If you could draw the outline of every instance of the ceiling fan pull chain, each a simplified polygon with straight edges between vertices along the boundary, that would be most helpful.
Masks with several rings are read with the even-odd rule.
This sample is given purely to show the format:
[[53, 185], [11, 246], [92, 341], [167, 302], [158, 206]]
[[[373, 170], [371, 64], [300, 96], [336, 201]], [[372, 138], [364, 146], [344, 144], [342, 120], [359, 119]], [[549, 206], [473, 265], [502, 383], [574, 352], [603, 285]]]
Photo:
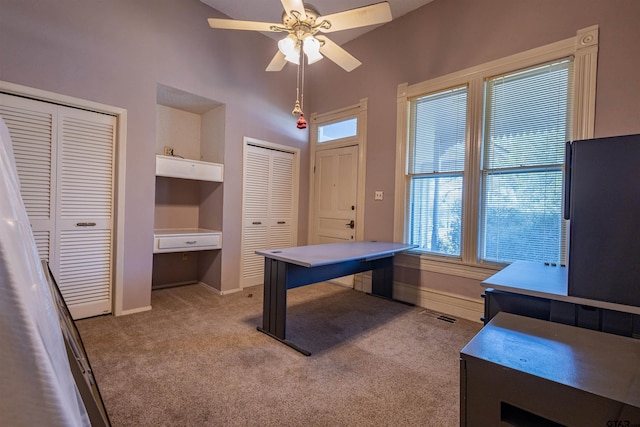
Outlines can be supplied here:
[[300, 78], [300, 65], [298, 62], [297, 68], [296, 89], [296, 100], [293, 111], [292, 110], [292, 115], [298, 115], [303, 112], [302, 111], [300, 103], [300, 84], [299, 86]]
[[297, 129], [305, 129], [307, 126], [307, 121], [305, 120], [303, 111], [304, 105], [304, 55], [301, 48], [300, 56], [301, 55], [299, 68], [302, 67], [300, 87], [301, 87], [300, 92], [301, 109], [298, 121], [297, 122]]
[[301, 76], [301, 82], [300, 87], [301, 85], [300, 95], [301, 109], [304, 110], [304, 79], [305, 63], [304, 65], [305, 59], [304, 55], [302, 52], [302, 48], [301, 50], [301, 58], [300, 60], [302, 69]]

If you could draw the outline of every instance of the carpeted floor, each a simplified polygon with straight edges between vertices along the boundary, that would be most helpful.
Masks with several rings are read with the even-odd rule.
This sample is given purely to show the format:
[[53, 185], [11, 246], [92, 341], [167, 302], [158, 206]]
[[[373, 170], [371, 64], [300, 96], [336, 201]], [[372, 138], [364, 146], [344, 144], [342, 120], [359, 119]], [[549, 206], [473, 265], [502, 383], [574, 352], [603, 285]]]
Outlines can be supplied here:
[[287, 338], [313, 354], [307, 357], [255, 330], [261, 324], [262, 287], [249, 288], [234, 294], [219, 296], [203, 285], [192, 285], [153, 291], [151, 311], [121, 317], [105, 316], [82, 320], [77, 323], [113, 426], [453, 426], [459, 424], [459, 350], [481, 329], [481, 324], [462, 320], [452, 323], [438, 319], [438, 314], [323, 282], [288, 291]]

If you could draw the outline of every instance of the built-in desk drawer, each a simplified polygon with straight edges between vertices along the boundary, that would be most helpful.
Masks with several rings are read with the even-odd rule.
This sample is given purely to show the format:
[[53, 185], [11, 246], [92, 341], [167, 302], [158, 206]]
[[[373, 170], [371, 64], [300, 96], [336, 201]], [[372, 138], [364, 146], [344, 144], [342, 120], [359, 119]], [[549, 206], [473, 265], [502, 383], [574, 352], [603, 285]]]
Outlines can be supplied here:
[[207, 181], [223, 182], [223, 165], [215, 163], [192, 160], [166, 156], [156, 155], [156, 176], [160, 176], [178, 178]]
[[156, 230], [154, 233], [154, 253], [179, 252], [220, 249], [222, 246], [221, 238], [222, 238], [221, 232], [199, 229], [187, 230], [181, 229], [173, 230]]

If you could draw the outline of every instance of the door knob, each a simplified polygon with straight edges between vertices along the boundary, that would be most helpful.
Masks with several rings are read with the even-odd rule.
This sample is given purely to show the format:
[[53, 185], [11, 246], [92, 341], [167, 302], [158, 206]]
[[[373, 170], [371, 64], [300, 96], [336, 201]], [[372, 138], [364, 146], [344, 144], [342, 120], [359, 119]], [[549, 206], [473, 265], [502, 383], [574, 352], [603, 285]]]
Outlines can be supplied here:
[[355, 224], [354, 220], [351, 220], [350, 222], [346, 224], [346, 226], [352, 229], [354, 229], [355, 225]]

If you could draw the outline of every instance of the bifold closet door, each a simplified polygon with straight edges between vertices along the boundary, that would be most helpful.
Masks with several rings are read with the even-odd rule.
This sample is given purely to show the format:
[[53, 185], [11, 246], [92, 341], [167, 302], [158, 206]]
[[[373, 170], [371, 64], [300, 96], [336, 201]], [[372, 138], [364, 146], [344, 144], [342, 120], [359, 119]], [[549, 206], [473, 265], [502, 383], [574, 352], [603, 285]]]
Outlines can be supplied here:
[[263, 284], [264, 258], [255, 254], [256, 250], [291, 246], [295, 245], [294, 239], [293, 208], [295, 202], [293, 178], [294, 157], [292, 153], [269, 149], [248, 144], [245, 155], [243, 195], [243, 237], [242, 241], [241, 282], [242, 287]]
[[112, 276], [113, 189], [115, 117], [81, 110], [66, 109], [59, 119], [58, 175], [57, 186], [56, 233], [59, 257], [58, 267], [61, 290], [73, 316], [77, 319], [111, 312]]
[[55, 193], [56, 169], [56, 145], [52, 143], [57, 132], [56, 105], [0, 94], [0, 114], [9, 129], [20, 185], [21, 194], [31, 225], [40, 258], [50, 263], [56, 250], [55, 231], [55, 210], [56, 206]]
[[72, 316], [77, 319], [111, 312], [112, 278], [114, 155], [116, 118], [108, 115], [2, 94], [0, 98], [0, 114], [7, 124], [12, 139], [21, 186], [21, 192], [31, 223], [39, 254], [50, 264]]

